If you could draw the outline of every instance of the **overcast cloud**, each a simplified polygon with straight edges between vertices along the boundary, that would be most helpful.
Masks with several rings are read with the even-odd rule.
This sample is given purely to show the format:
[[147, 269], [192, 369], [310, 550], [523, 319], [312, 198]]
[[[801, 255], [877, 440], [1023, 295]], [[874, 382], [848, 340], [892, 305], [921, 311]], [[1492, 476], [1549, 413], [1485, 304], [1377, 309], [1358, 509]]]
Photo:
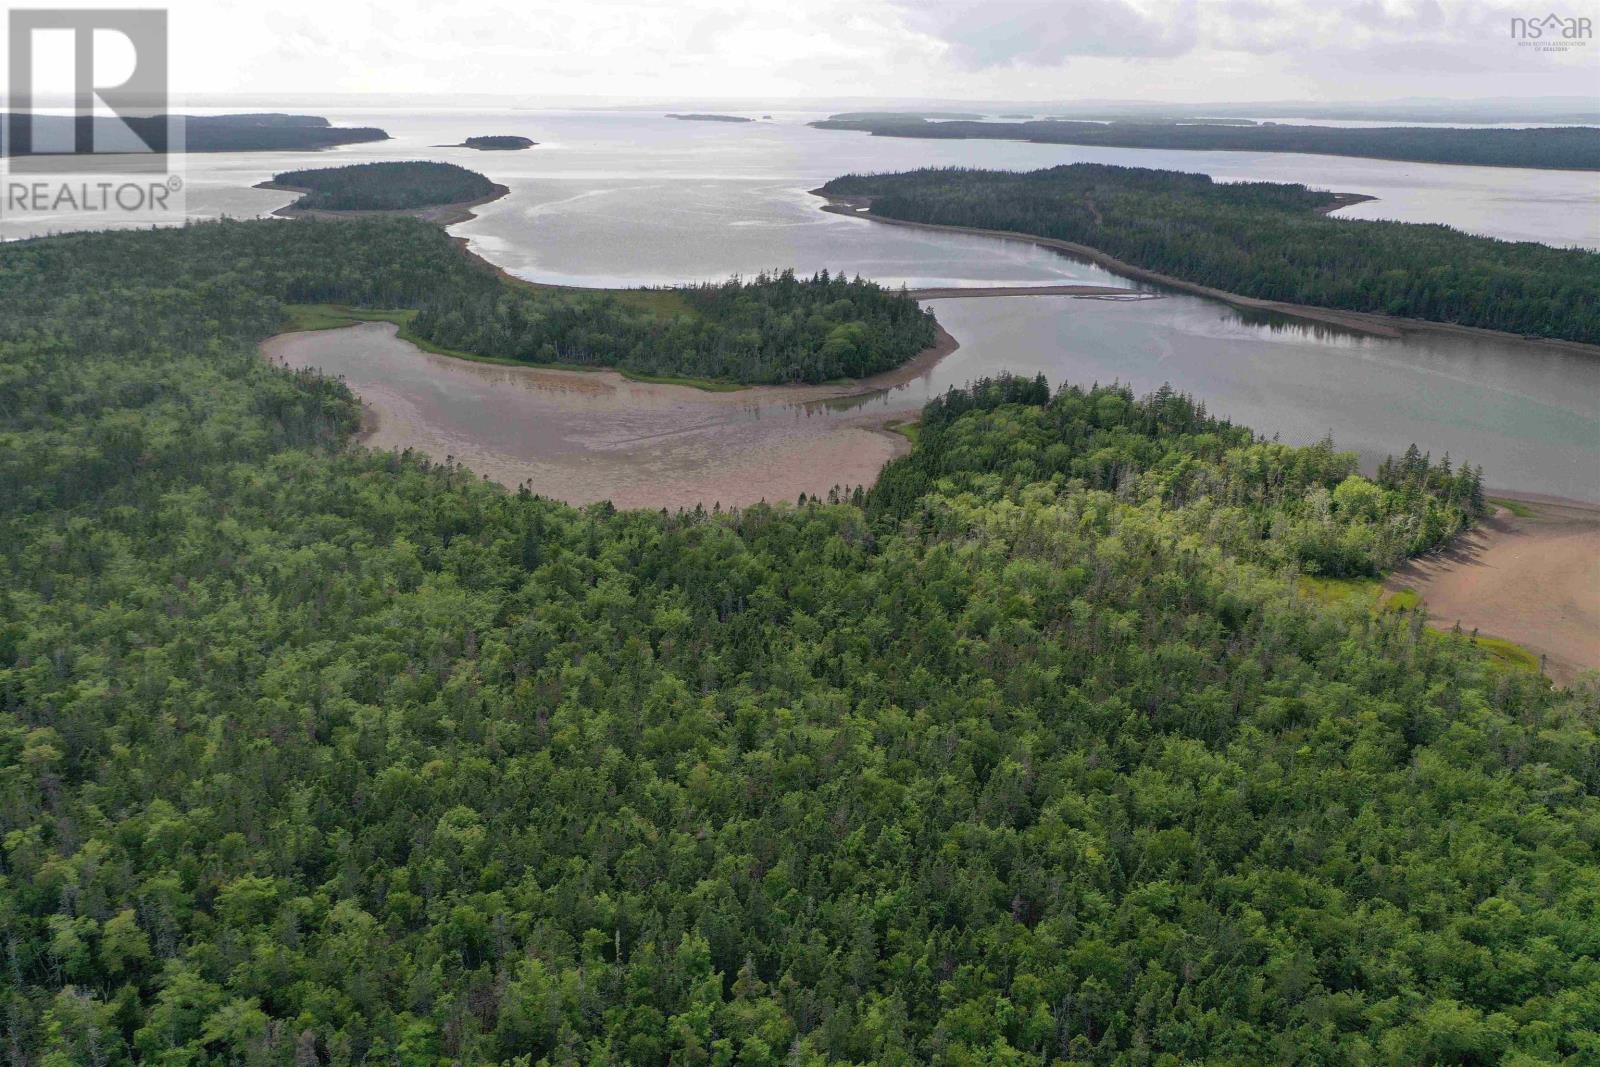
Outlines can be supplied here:
[[179, 0], [170, 4], [175, 90], [192, 94], [297, 92], [490, 93], [540, 100], [581, 95], [640, 98], [867, 97], [1062, 100], [1076, 98], [1170, 100], [1354, 100], [1411, 96], [1471, 97], [1597, 94], [1600, 90], [1600, 41], [1560, 55], [1520, 48], [1509, 38], [1510, 17], [1554, 12], [1600, 20], [1600, 0], [1472, 3], [1461, 0], [1170, 0], [522, 0], [446, 6], [412, 0]]

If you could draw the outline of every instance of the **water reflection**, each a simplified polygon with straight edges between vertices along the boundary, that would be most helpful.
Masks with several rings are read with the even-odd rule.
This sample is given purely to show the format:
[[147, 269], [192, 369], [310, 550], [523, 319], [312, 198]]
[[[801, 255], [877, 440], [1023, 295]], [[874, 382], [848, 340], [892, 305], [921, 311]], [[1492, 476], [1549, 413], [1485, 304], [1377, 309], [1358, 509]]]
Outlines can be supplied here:
[[1048, 297], [934, 302], [940, 321], [964, 342], [960, 351], [892, 402], [910, 406], [953, 386], [1002, 369], [1021, 374], [1045, 373], [1052, 382], [1122, 381], [1143, 392], [1167, 383], [1203, 398], [1213, 412], [1290, 441], [1309, 442], [1328, 432], [1372, 463], [1411, 444], [1483, 466], [1491, 486], [1594, 500], [1600, 499], [1600, 360], [1585, 352], [1502, 338], [1419, 334], [1397, 339], [1355, 335], [1335, 328], [1280, 318], [1270, 321], [1195, 297], [1174, 296], [1131, 306], [1082, 302], [1065, 309]]

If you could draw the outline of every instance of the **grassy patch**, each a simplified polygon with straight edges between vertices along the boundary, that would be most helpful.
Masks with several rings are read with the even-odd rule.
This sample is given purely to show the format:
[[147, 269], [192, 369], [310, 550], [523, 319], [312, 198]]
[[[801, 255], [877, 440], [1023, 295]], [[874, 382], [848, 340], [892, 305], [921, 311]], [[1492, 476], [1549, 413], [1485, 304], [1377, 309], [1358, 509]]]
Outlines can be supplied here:
[[913, 445], [917, 445], [919, 438], [919, 423], [913, 420], [906, 421], [890, 421], [884, 425], [884, 429], [897, 434], [908, 440]]
[[1297, 588], [1302, 595], [1326, 605], [1339, 605], [1358, 603], [1375, 606], [1382, 592], [1382, 582], [1374, 578], [1332, 578], [1308, 576], [1300, 576], [1297, 581]]
[[361, 309], [329, 304], [285, 304], [287, 316], [286, 332], [305, 331], [315, 331], [346, 327], [360, 322], [385, 321], [404, 327], [415, 316], [415, 311], [402, 309], [390, 310]]
[[739, 383], [713, 379], [667, 375], [657, 375], [634, 371], [624, 368], [591, 367], [586, 366], [573, 369], [594, 370], [613, 369], [630, 380], [645, 383], [686, 386], [710, 392], [730, 392], [743, 390], [748, 387]]
[[1302, 576], [1297, 580], [1297, 588], [1302, 595], [1326, 605], [1356, 604], [1384, 610], [1414, 610], [1421, 606], [1420, 596], [1413, 590], [1405, 588], [1390, 591], [1385, 589], [1381, 578], [1334, 578]]
[[[1381, 580], [1373, 578], [1342, 579], [1300, 576], [1296, 584], [1300, 594], [1327, 606], [1358, 605], [1375, 611], [1418, 610], [1424, 605], [1417, 591], [1403, 588], [1386, 593]], [[1505, 669], [1537, 671], [1539, 667], [1539, 656], [1519, 645], [1506, 639], [1482, 636], [1472, 637], [1462, 634], [1485, 653], [1492, 664]], [[1440, 638], [1453, 636], [1455, 632], [1428, 626], [1428, 632]]]
[[671, 288], [604, 289], [599, 291], [615, 299], [623, 305], [662, 316], [695, 314], [679, 289]]
[[1419, 595], [1415, 590], [1404, 588], [1391, 592], [1384, 601], [1384, 606], [1391, 610], [1414, 610], [1421, 606], [1421, 600]]
[[1537, 513], [1535, 509], [1527, 503], [1520, 501], [1496, 498], [1490, 498], [1487, 502], [1491, 505], [1505, 509], [1515, 516], [1521, 518], [1533, 518]]
[[623, 306], [664, 317], [678, 315], [692, 315], [697, 314], [686, 299], [682, 290], [675, 287], [609, 288], [580, 288], [536, 283], [509, 275], [501, 275], [501, 283], [513, 289], [547, 299], [589, 296], [602, 296], [611, 298]]
[[1540, 664], [1540, 658], [1529, 650], [1506, 639], [1480, 636], [1471, 640], [1487, 654], [1492, 663], [1506, 668], [1533, 671], [1538, 671]]

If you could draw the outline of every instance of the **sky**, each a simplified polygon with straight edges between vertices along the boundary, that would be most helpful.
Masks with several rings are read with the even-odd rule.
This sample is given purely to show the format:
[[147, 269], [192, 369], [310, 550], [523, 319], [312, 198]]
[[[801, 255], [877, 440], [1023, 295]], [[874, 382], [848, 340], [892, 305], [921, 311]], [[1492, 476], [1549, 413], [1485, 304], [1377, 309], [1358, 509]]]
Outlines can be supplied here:
[[[649, 100], [744, 98], [1225, 101], [1600, 96], [1600, 39], [1558, 54], [1517, 45], [1509, 30], [1514, 16], [1584, 16], [1600, 27], [1600, 0], [1478, 0], [673, 0], [490, 0], [452, 5], [414, 0], [176, 0], [168, 5], [174, 92], [179, 99], [214, 94], [332, 93], [495, 94], [531, 105], [577, 97]], [[26, 6], [155, 7], [149, 0], [60, 5], [37, 1]]]

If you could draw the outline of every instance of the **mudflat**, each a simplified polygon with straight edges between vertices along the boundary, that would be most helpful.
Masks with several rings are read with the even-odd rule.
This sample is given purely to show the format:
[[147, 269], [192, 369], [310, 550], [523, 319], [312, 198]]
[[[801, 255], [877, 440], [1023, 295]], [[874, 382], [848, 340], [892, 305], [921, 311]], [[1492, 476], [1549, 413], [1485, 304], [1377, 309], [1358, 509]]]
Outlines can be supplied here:
[[1517, 502], [1529, 515], [1519, 516], [1504, 508], [1457, 541], [1448, 551], [1411, 561], [1392, 575], [1387, 584], [1390, 589], [1410, 588], [1420, 595], [1435, 626], [1448, 628], [1458, 623], [1465, 630], [1508, 639], [1546, 658], [1546, 673], [1558, 684], [1570, 684], [1583, 671], [1600, 670], [1600, 507], [1542, 501]]
[[872, 484], [885, 463], [909, 449], [908, 441], [886, 425], [898, 414], [880, 407], [854, 409], [848, 402], [914, 378], [957, 346], [949, 336], [899, 369], [866, 380], [814, 386], [765, 386], [722, 392], [635, 381], [609, 370], [567, 370], [488, 364], [425, 352], [398, 337], [394, 324], [378, 322], [320, 331], [283, 334], [264, 342], [260, 350], [269, 361], [297, 369], [310, 367], [343, 379], [365, 406], [363, 445], [390, 450], [412, 449], [439, 461], [452, 460], [494, 481], [578, 505], [607, 500], [621, 508], [739, 507]]

